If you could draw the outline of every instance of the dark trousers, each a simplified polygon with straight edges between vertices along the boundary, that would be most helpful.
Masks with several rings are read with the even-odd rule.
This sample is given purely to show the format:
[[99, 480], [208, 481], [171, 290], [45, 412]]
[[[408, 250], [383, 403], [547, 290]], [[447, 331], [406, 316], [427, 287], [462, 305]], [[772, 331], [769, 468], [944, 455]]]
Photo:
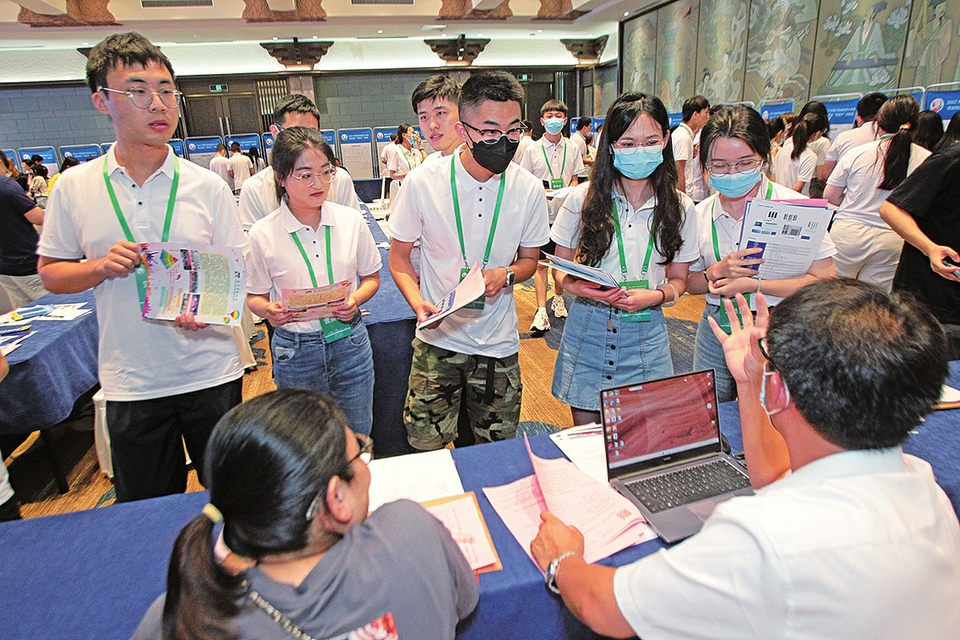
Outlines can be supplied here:
[[223, 415], [242, 400], [242, 377], [212, 388], [167, 397], [138, 401], [106, 401], [107, 427], [110, 435], [117, 503], [185, 492], [187, 473], [183, 441], [198, 473], [202, 473], [205, 448], [214, 426]]

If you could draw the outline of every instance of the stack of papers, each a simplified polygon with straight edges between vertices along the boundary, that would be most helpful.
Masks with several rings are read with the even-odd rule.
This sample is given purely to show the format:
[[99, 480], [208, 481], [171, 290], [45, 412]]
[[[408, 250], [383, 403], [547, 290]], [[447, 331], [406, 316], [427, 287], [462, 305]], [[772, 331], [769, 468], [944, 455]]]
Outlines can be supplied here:
[[470, 492], [465, 494], [423, 503], [424, 508], [444, 524], [459, 547], [473, 570], [483, 573], [503, 569], [497, 554], [488, 529], [479, 508], [475, 494]]
[[595, 423], [564, 429], [549, 436], [565, 456], [582, 471], [599, 483], [604, 484], [608, 482], [606, 459], [603, 441], [603, 427]]

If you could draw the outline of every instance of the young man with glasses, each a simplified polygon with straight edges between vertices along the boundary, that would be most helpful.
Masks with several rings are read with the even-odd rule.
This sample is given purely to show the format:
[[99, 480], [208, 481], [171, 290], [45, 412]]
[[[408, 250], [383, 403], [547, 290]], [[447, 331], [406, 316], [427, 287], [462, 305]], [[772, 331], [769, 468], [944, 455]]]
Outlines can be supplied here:
[[138, 33], [112, 35], [91, 50], [86, 70], [94, 107], [111, 118], [117, 141], [103, 158], [83, 164], [64, 174], [49, 202], [39, 249], [39, 272], [48, 289], [62, 294], [95, 288], [100, 338], [99, 379], [106, 396], [107, 425], [111, 439], [117, 501], [128, 501], [185, 491], [186, 475], [182, 437], [197, 469], [202, 468], [205, 446], [215, 422], [241, 399], [241, 364], [232, 328], [202, 324], [185, 311], [173, 323], [142, 319], [138, 286], [143, 277], [138, 243], [164, 241], [237, 247], [247, 252], [247, 242], [239, 223], [233, 195], [217, 174], [175, 156], [168, 143], [177, 125], [181, 95], [175, 88], [172, 65], [163, 53]]
[[960, 586], [960, 529], [953, 506], [935, 480], [929, 463], [903, 453], [901, 446], [935, 405], [948, 372], [944, 332], [930, 313], [914, 302], [853, 279], [818, 280], [785, 299], [769, 314], [761, 294], [755, 322], [742, 295], [736, 296], [743, 323], [737, 321], [732, 300], [724, 301], [734, 326], [729, 336], [711, 321], [737, 383], [746, 462], [756, 495], [734, 498], [718, 506], [699, 533], [683, 543], [617, 569], [584, 563], [582, 534], [546, 512], [531, 551], [539, 566], [550, 571], [568, 608], [597, 632], [614, 637], [807, 638], [960, 638], [960, 609], [955, 605]]
[[[390, 268], [397, 285], [422, 323], [438, 310], [434, 304], [455, 287], [475, 262], [480, 264], [485, 285], [484, 296], [429, 328], [417, 331], [405, 413], [409, 442], [416, 450], [439, 449], [455, 439], [461, 402], [465, 402], [474, 433], [479, 440], [499, 440], [514, 437], [519, 418], [522, 385], [518, 361], [519, 337], [512, 285], [534, 275], [540, 248], [548, 239], [546, 203], [539, 180], [510, 162], [522, 135], [522, 87], [512, 75], [502, 72], [475, 73], [463, 86], [459, 102], [460, 121], [455, 127], [465, 147], [447, 159], [418, 168], [410, 174], [393, 207], [390, 222], [391, 237]], [[414, 269], [410, 252], [418, 239], [421, 244], [420, 274]]]

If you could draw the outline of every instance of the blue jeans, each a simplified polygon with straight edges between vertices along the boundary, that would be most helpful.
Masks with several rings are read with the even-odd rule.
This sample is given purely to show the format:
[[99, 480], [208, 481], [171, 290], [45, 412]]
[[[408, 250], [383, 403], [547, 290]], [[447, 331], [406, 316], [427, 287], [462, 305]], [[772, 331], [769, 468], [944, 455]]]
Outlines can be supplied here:
[[714, 334], [706, 318], [713, 316], [718, 323], [720, 322], [719, 307], [708, 302], [697, 330], [693, 366], [695, 371], [711, 368], [715, 369], [715, 380], [718, 402], [725, 402], [735, 400], [737, 396], [736, 384], [727, 367], [722, 346]]
[[358, 313], [351, 323], [352, 335], [329, 344], [324, 343], [322, 332], [298, 333], [277, 327], [271, 342], [274, 379], [278, 388], [305, 388], [325, 393], [334, 398], [345, 415], [350, 428], [357, 433], [370, 434], [373, 420], [372, 410], [374, 383], [373, 355], [367, 330]]

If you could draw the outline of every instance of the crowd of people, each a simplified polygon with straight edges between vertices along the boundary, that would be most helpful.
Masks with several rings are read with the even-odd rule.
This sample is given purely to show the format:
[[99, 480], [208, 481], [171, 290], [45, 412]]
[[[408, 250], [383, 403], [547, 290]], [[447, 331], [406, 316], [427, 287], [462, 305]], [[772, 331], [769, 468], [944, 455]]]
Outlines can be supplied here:
[[[780, 637], [790, 628], [800, 637], [955, 637], [959, 634], [960, 534], [956, 514], [926, 465], [898, 448], [938, 399], [949, 360], [960, 356], [960, 145], [949, 142], [952, 124], [933, 154], [915, 140], [921, 114], [913, 97], [864, 96], [854, 131], [831, 140], [825, 106], [808, 102], [796, 117], [767, 122], [747, 105], [712, 105], [701, 95], [685, 101], [682, 125], [671, 131], [665, 105], [653, 94], [625, 93], [612, 102], [593, 150], [588, 118], [568, 138], [568, 106], [552, 99], [541, 107], [542, 138], [529, 142], [523, 88], [509, 72], [474, 72], [462, 85], [443, 75], [428, 77], [413, 93], [412, 106], [425, 141], [410, 124], [401, 124], [384, 160], [391, 180], [389, 273], [419, 320], [403, 416], [409, 444], [420, 451], [444, 448], [456, 440], [462, 411], [478, 443], [515, 437], [523, 399], [514, 285], [534, 277], [538, 307], [533, 329], [549, 331], [547, 270], [538, 266], [543, 251], [606, 271], [620, 285], [613, 288], [555, 272], [552, 313], [566, 318], [551, 389], [579, 425], [599, 420], [600, 388], [673, 374], [664, 310], [686, 294], [706, 296], [693, 366], [716, 369], [719, 400], [739, 398], [747, 466], [757, 495], [727, 502], [690, 541], [617, 570], [584, 563], [582, 535], [548, 513], [530, 550], [576, 616], [599, 632], [620, 637]], [[3, 273], [2, 286], [21, 290], [29, 276], [54, 293], [96, 289], [100, 363], [118, 502], [185, 491], [184, 443], [211, 497], [209, 506], [184, 528], [173, 551], [167, 593], [151, 607], [135, 637], [336, 637], [391, 629], [403, 637], [450, 638], [478, 604], [477, 582], [449, 533], [418, 505], [400, 500], [367, 515], [374, 373], [370, 341], [358, 310], [379, 290], [381, 260], [349, 176], [319, 132], [320, 112], [305, 95], [287, 96], [275, 106], [272, 166], [260, 169], [237, 145], [207, 170], [177, 158], [169, 146], [181, 105], [170, 60], [142, 35], [111, 35], [89, 52], [87, 77], [94, 107], [111, 118], [118, 140], [102, 158], [62, 173], [43, 209], [17, 186], [5, 225], [20, 230], [1, 239]], [[237, 247], [246, 255], [249, 308], [269, 322], [276, 391], [241, 404], [242, 365], [229, 328], [205, 325], [185, 310], [173, 323], [143, 320], [139, 305], [140, 242], [156, 240]], [[747, 200], [819, 197], [818, 190], [838, 211], [806, 274], [761, 281], [757, 250], [737, 248]], [[297, 320], [283, 304], [283, 289], [314, 288], [346, 281], [347, 296], [331, 318]], [[484, 294], [458, 312], [431, 324], [438, 302], [476, 266], [480, 266]], [[14, 189], [0, 176], [0, 197]]]

